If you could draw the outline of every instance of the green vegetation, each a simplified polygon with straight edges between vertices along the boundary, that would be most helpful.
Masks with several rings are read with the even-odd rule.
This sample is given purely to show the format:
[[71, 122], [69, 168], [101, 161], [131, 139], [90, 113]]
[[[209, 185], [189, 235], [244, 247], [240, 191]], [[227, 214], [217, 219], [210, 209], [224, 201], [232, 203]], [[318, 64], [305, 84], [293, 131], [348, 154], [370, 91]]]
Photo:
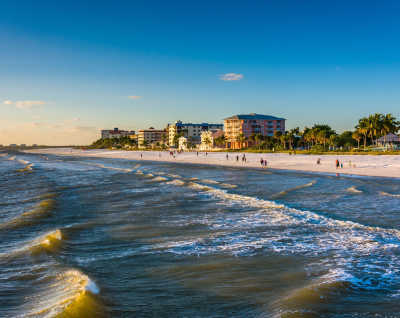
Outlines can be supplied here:
[[[321, 124], [315, 124], [312, 128], [306, 127], [302, 130], [298, 127], [285, 132], [276, 131], [273, 137], [259, 134], [254, 134], [247, 139], [243, 134], [239, 136], [236, 141], [243, 145], [242, 150], [250, 152], [288, 152], [305, 153], [320, 154], [325, 152], [336, 153], [361, 154], [365, 153], [372, 154], [383, 154], [378, 147], [377, 139], [381, 137], [385, 138], [387, 134], [391, 133], [396, 134], [400, 128], [400, 124], [392, 114], [381, 114], [377, 113], [360, 119], [357, 124], [354, 131], [345, 131], [339, 135], [329, 125]], [[398, 153], [391, 147], [382, 148], [385, 150], [385, 154], [390, 153]], [[362, 150], [360, 147], [361, 141], [363, 145]], [[246, 149], [245, 145], [249, 145]]]
[[128, 137], [122, 137], [120, 138], [113, 138], [99, 139], [89, 146], [89, 148], [94, 149], [109, 149], [107, 148], [114, 149], [132, 149], [137, 148], [137, 141]]

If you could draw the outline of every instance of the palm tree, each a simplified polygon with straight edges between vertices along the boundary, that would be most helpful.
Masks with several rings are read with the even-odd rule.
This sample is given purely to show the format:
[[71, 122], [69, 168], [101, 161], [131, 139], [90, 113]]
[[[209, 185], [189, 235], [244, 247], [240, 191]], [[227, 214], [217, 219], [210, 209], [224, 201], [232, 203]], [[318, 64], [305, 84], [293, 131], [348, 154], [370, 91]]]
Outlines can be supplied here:
[[386, 145], [386, 135], [390, 133], [396, 133], [399, 129], [400, 122], [396, 121], [396, 118], [391, 115], [390, 113], [383, 116], [382, 121], [381, 129], [380, 133], [384, 136], [384, 141]]
[[360, 141], [362, 137], [362, 134], [357, 130], [355, 130], [352, 134], [352, 138], [357, 141], [358, 145], [358, 149], [360, 146]]
[[236, 139], [238, 140], [236, 141], [240, 143], [240, 148], [243, 148], [243, 145], [246, 140], [246, 138], [243, 133], [242, 133], [238, 135]]
[[369, 128], [369, 122], [368, 118], [364, 117], [360, 119], [359, 120], [359, 121], [356, 127], [355, 127], [359, 133], [363, 136], [364, 149], [366, 148], [367, 134], [368, 136]]

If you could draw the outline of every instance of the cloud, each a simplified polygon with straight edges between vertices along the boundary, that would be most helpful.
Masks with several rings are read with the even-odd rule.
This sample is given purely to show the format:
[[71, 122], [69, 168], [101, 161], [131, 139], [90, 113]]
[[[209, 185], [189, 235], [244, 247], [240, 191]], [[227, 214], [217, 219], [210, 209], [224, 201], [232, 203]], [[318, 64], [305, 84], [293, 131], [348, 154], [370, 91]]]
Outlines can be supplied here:
[[238, 81], [244, 78], [243, 74], [233, 73], [227, 73], [220, 76], [220, 80], [227, 81]]
[[138, 99], [142, 98], [142, 96], [138, 96], [132, 95], [134, 96], [128, 96], [128, 98], [133, 99]]
[[14, 102], [10, 100], [5, 100], [3, 103], [3, 104], [8, 105], [15, 105], [16, 108], [21, 109], [32, 109], [33, 107], [40, 106], [47, 104], [43, 101], [39, 100], [26, 100], [16, 101]]

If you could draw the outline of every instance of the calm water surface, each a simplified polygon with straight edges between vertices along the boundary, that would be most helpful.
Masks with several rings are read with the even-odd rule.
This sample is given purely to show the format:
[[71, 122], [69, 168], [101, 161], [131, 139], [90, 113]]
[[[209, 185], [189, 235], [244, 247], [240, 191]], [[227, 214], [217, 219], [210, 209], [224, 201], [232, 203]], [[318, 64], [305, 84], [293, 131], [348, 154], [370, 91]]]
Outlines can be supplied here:
[[32, 155], [17, 153], [0, 156], [0, 317], [400, 317], [400, 181], [394, 179], [339, 177], [308, 174], [119, 160]]

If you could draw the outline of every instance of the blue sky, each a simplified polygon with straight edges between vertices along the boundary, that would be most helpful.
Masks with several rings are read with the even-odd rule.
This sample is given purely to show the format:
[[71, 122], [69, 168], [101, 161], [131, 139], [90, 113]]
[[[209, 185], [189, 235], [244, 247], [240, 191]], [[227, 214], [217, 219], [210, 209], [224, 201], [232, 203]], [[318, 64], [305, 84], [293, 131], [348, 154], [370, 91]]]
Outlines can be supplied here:
[[[163, 128], [168, 123], [178, 119], [194, 122], [221, 122], [223, 118], [234, 114], [254, 112], [286, 117], [288, 128], [326, 122], [339, 131], [353, 128], [358, 118], [374, 112], [390, 112], [400, 118], [400, 18], [400, 1], [139, 1], [21, 1], [0, 2], [0, 143], [87, 144], [98, 136], [97, 129], [114, 127], [137, 129], [152, 126]], [[231, 73], [235, 80], [225, 81], [223, 75]]]

